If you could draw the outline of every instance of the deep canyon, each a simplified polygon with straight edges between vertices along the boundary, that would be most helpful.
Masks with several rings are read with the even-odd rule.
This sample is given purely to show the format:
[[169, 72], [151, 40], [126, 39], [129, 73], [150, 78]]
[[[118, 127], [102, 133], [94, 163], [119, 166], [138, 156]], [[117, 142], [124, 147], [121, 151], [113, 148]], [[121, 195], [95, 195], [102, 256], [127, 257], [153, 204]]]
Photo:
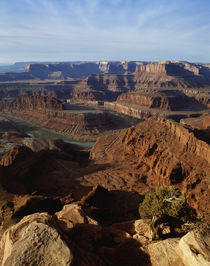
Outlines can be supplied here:
[[[148, 62], [127, 61], [105, 62], [89, 62], [42, 64], [38, 63], [27, 64], [22, 72], [0, 72], [0, 237], [0, 265], [26, 265], [32, 263], [39, 265], [150, 265], [164, 266], [183, 265], [209, 265], [210, 257], [209, 212], [210, 134], [210, 65], [178, 61]], [[153, 219], [142, 219], [138, 210], [148, 192], [152, 192], [159, 188], [172, 188], [177, 189], [186, 200], [186, 208], [193, 219], [185, 221], [166, 216], [156, 217], [155, 210]], [[165, 199], [165, 204], [169, 204], [178, 197], [174, 195]], [[82, 141], [75, 145], [71, 139]], [[82, 142], [91, 144], [85, 146]]]

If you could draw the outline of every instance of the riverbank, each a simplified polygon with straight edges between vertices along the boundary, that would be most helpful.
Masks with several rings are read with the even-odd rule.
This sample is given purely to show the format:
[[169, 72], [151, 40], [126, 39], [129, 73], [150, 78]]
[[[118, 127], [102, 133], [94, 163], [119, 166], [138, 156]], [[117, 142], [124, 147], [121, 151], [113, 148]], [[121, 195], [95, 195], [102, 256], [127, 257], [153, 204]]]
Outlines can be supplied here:
[[5, 114], [1, 114], [0, 116], [4, 118], [8, 119], [13, 126], [19, 131], [31, 137], [38, 138], [58, 139], [62, 139], [64, 141], [68, 143], [76, 144], [81, 146], [92, 147], [95, 143], [96, 142], [88, 141], [83, 141], [70, 138], [67, 136], [54, 132], [51, 130], [44, 128], [38, 126], [24, 120]]

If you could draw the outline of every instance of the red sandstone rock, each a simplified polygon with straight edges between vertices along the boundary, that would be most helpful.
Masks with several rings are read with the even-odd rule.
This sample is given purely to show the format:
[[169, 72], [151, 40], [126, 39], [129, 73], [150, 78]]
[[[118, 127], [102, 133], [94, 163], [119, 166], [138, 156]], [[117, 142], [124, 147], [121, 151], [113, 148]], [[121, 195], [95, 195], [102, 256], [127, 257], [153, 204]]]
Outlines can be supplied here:
[[32, 110], [30, 111], [36, 110], [36, 111], [40, 110], [44, 111], [45, 109], [56, 110], [62, 110], [63, 108], [63, 106], [61, 102], [57, 99], [53, 97], [47, 96], [40, 96], [37, 95], [33, 96], [20, 96], [16, 97], [12, 103], [8, 105], [8, 109], [13, 111], [18, 110], [16, 111], [25, 110]]
[[[129, 168], [130, 172], [130, 182], [134, 182], [132, 185], [132, 189], [139, 191], [136, 184], [144, 182], [151, 187], [175, 185], [179, 187], [182, 193], [186, 195], [188, 203], [199, 212], [208, 217], [207, 213], [209, 209], [208, 206], [209, 191], [208, 184], [208, 176], [210, 169], [210, 150], [208, 144], [196, 138], [192, 132], [176, 123], [160, 119], [150, 119], [147, 121], [139, 124], [134, 128], [128, 130], [120, 135], [115, 135], [99, 138], [92, 151], [92, 156], [95, 160], [113, 163], [113, 162], [121, 164], [121, 176], [125, 176]], [[139, 173], [139, 182], [135, 177], [137, 170]], [[120, 182], [120, 177], [117, 182]]]
[[148, 108], [154, 108], [162, 110], [186, 110], [190, 108], [191, 110], [195, 109], [199, 107], [202, 108], [202, 105], [197, 102], [194, 98], [189, 97], [180, 91], [178, 90], [155, 90], [149, 89], [147, 90], [143, 89], [136, 92], [132, 92], [121, 94], [117, 99], [116, 103], [121, 103], [140, 106]]
[[105, 132], [103, 131], [111, 130], [113, 125], [107, 113], [100, 110], [72, 110], [64, 110], [64, 105], [57, 99], [51, 96], [36, 96], [20, 96], [16, 97], [13, 101], [2, 106], [3, 112], [11, 114], [11, 115], [28, 121], [34, 124], [52, 129], [59, 133], [70, 136], [76, 138], [89, 138], [89, 140], [95, 140], [98, 136], [98, 134]]

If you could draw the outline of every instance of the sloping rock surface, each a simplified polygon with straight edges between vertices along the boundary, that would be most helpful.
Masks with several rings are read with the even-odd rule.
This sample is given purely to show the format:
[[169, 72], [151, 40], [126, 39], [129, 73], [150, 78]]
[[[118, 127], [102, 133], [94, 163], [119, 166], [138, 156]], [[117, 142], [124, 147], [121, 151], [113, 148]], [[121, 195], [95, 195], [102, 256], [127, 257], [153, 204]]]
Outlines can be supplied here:
[[48, 225], [50, 223], [51, 217], [44, 213], [39, 214], [34, 214], [30, 216], [26, 216], [22, 221], [5, 232], [1, 240], [0, 247], [0, 260], [2, 266], [17, 265], [19, 266], [24, 265], [64, 265], [62, 266], [71, 265], [73, 258], [73, 256], [70, 250], [57, 231], [53, 228]]
[[[207, 143], [198, 139], [192, 131], [174, 122], [162, 119], [156, 119], [152, 118], [142, 123], [119, 134], [99, 138], [92, 150], [92, 158], [99, 162], [108, 162], [113, 165], [117, 165], [119, 163], [117, 172], [121, 172], [121, 177], [125, 176], [129, 170], [129, 182], [133, 189], [138, 191], [138, 184], [144, 183], [151, 187], [166, 186], [175, 185], [179, 187], [182, 193], [186, 195], [187, 200], [190, 205], [208, 218], [206, 214], [209, 210], [208, 201], [209, 196], [208, 177], [210, 170], [210, 149]], [[118, 182], [121, 182], [119, 177]]]
[[187, 234], [183, 237], [181, 239], [177, 248], [177, 251], [182, 259], [184, 263], [184, 265], [189, 266], [195, 266], [200, 265], [205, 266], [210, 265], [210, 231], [192, 231]]
[[[186, 264], [183, 264], [182, 259], [176, 252], [175, 250], [179, 242], [179, 239], [167, 239], [159, 242], [148, 244], [148, 253], [149, 251], [152, 266], [183, 266]], [[191, 265], [186, 265], [189, 266]]]

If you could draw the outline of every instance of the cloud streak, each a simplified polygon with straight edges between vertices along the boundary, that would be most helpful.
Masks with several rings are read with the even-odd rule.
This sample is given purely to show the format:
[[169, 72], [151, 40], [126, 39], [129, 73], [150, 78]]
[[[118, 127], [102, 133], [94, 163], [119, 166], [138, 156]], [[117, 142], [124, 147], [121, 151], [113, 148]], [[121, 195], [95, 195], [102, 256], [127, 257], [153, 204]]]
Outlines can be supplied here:
[[[188, 1], [177, 0], [175, 5], [172, 1], [158, 0], [151, 0], [150, 2], [143, 0], [66, 0], [21, 0], [17, 1], [13, 0], [0, 0], [0, 63], [19, 61], [51, 61], [92, 60], [174, 60], [179, 59], [184, 60], [210, 62], [210, 38], [209, 34], [210, 30], [209, 13], [210, 9], [210, 5], [207, 0], [199, 1], [194, 0]], [[199, 4], [203, 1], [203, 5]]]

